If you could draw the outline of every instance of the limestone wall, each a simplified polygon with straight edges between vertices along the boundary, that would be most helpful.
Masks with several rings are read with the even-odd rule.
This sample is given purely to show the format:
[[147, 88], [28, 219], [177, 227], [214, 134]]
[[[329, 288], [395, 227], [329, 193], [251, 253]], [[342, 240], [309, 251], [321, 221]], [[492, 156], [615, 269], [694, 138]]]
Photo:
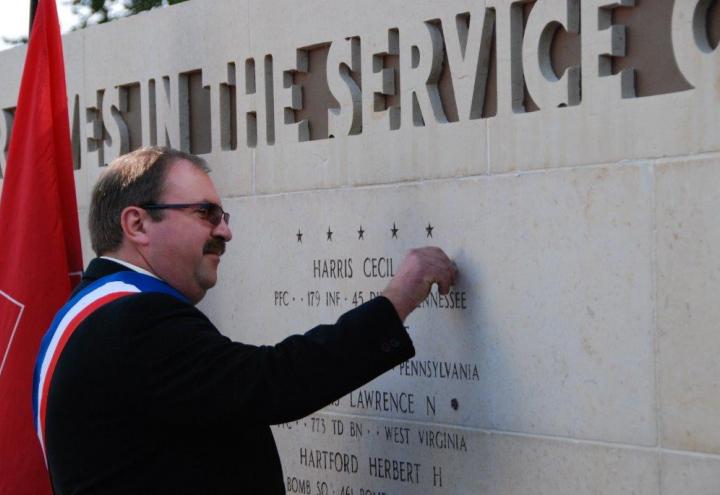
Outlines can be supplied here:
[[[418, 349], [416, 358], [307, 419], [275, 428], [289, 493], [333, 494], [719, 494], [720, 490], [720, 304], [720, 188], [720, 1], [711, 0], [575, 0], [451, 0], [275, 1], [196, 0], [70, 34], [64, 40], [80, 214], [86, 219], [90, 188], [107, 161], [144, 143], [168, 144], [206, 156], [231, 218], [235, 236], [222, 263], [221, 283], [201, 305], [226, 334], [248, 343], [267, 344], [327, 321], [382, 290], [406, 249], [428, 243], [442, 246], [457, 262], [463, 276], [449, 298], [432, 297], [406, 321]], [[0, 152], [6, 146], [25, 51], [21, 48], [0, 53]], [[86, 261], [92, 254], [84, 231]]]

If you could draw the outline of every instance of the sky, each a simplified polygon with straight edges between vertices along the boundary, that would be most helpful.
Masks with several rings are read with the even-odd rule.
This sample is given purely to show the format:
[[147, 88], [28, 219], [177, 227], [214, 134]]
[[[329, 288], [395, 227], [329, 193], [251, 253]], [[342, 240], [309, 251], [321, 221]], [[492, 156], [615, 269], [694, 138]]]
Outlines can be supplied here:
[[[1, 37], [15, 38], [27, 36], [29, 21], [29, 0], [0, 0], [0, 50], [8, 49], [12, 46], [2, 41]], [[77, 17], [72, 11], [69, 0], [56, 0], [61, 29], [63, 33], [69, 32], [73, 26], [79, 22]]]

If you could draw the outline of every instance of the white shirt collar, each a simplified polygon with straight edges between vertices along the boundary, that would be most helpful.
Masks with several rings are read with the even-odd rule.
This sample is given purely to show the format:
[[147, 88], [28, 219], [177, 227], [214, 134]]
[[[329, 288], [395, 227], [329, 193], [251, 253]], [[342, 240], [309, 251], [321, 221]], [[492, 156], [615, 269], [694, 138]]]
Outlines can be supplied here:
[[115, 258], [108, 256], [100, 256], [101, 259], [109, 260], [122, 265], [132, 270], [155, 278], [161, 280], [158, 276], [144, 269], [126, 261]]

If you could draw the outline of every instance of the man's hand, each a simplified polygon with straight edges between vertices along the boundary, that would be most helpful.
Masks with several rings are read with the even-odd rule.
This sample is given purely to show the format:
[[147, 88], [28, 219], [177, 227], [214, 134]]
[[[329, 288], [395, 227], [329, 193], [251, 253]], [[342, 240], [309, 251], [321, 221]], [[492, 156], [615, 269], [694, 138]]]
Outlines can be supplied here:
[[447, 294], [450, 288], [454, 283], [457, 273], [455, 265], [441, 249], [436, 247], [423, 247], [409, 251], [399, 268], [397, 273], [391, 280], [382, 294], [392, 302], [401, 320], [405, 319], [428, 295], [433, 284], [437, 283], [440, 294]]

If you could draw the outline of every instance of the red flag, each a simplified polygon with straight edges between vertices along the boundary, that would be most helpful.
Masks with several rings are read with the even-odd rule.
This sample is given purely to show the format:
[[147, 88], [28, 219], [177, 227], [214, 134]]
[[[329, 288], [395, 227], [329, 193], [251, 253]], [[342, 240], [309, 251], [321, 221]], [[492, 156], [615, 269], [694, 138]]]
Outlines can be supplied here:
[[0, 267], [0, 494], [47, 494], [51, 492], [47, 471], [33, 423], [31, 395], [34, 365], [40, 342], [55, 313], [66, 300], [82, 266], [82, 261], [76, 203], [62, 45], [55, 0], [40, 0], [30, 38], [13, 126], [0, 203], [0, 245], [3, 251]]

